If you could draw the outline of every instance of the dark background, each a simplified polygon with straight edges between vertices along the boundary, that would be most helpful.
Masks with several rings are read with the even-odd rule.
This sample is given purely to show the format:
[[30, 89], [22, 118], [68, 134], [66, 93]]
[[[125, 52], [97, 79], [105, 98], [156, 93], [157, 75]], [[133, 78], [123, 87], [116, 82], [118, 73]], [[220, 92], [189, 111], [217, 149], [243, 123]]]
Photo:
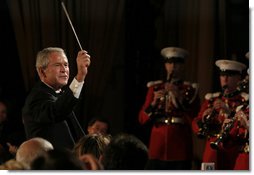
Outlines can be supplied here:
[[25, 87], [24, 86], [23, 79], [21, 71], [21, 67], [17, 50], [17, 46], [16, 44], [15, 37], [6, 2], [1, 0], [0, 11], [0, 21], [1, 25], [0, 30], [1, 45], [0, 50], [1, 54], [0, 63], [0, 98], [6, 101], [9, 108], [9, 117], [16, 122], [20, 122], [21, 108], [24, 102], [26, 95]]

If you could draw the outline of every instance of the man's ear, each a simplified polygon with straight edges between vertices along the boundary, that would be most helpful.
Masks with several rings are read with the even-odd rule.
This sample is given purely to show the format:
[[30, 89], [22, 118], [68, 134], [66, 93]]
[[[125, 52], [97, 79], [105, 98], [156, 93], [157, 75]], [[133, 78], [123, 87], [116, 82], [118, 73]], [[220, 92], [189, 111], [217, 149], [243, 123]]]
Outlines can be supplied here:
[[91, 131], [91, 126], [88, 126], [87, 129], [88, 135]]
[[44, 78], [46, 77], [45, 70], [42, 68], [38, 68], [37, 71], [39, 75], [39, 77]]

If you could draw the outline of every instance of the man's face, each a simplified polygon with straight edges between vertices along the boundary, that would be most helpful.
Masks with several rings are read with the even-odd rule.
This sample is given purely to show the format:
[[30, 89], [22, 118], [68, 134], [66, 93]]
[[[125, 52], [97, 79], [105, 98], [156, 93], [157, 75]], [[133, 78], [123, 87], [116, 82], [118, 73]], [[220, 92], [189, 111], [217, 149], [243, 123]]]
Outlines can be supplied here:
[[241, 80], [241, 76], [239, 75], [220, 75], [220, 81], [221, 87], [227, 86], [228, 91], [231, 91], [229, 92], [236, 90], [237, 87], [240, 80]]
[[47, 67], [43, 70], [44, 72], [43, 81], [52, 87], [56, 90], [60, 89], [61, 88], [68, 83], [69, 75], [69, 68], [68, 61], [64, 53], [54, 52], [52, 54], [51, 52], [49, 59], [49, 63]]
[[170, 78], [174, 78], [177, 79], [182, 77], [183, 71], [183, 63], [175, 62], [166, 62], [165, 64], [165, 68], [168, 74], [171, 75], [172, 73], [172, 77]]
[[100, 121], [96, 121], [92, 126], [88, 126], [88, 134], [99, 134], [106, 135], [108, 130], [108, 126], [107, 123], [102, 122]]
[[7, 109], [6, 105], [1, 102], [0, 103], [0, 123], [1, 123], [7, 119]]

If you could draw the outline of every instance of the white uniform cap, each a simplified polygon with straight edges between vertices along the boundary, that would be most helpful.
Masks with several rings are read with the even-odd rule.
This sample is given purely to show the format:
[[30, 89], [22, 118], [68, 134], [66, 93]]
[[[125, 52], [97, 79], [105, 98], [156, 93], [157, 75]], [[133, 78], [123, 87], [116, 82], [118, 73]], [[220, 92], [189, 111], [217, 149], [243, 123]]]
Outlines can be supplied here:
[[188, 52], [185, 50], [181, 48], [175, 47], [165, 47], [167, 48], [163, 48], [161, 51], [161, 55], [166, 59], [175, 58], [173, 57], [180, 58], [184, 58], [188, 56]]
[[246, 65], [242, 63], [236, 61], [230, 60], [218, 60], [214, 63], [217, 64], [215, 65], [219, 67], [221, 71], [237, 71], [241, 73], [246, 67]]

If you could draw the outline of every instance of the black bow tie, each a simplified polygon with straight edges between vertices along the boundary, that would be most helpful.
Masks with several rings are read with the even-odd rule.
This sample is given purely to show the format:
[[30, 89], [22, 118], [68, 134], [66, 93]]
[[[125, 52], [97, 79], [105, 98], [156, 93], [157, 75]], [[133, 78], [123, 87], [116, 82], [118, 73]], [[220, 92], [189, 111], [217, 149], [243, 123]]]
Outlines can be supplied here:
[[57, 91], [55, 91], [56, 96], [59, 97], [63, 92], [61, 89]]

